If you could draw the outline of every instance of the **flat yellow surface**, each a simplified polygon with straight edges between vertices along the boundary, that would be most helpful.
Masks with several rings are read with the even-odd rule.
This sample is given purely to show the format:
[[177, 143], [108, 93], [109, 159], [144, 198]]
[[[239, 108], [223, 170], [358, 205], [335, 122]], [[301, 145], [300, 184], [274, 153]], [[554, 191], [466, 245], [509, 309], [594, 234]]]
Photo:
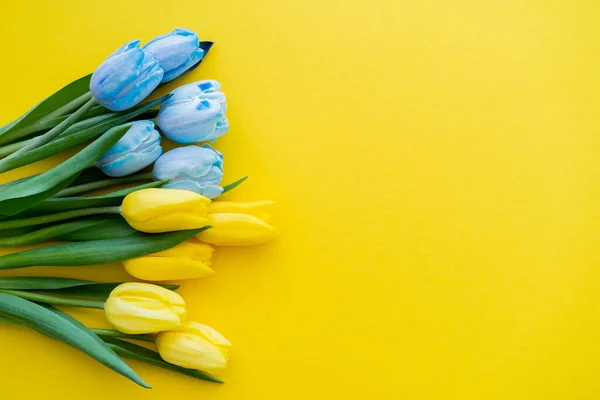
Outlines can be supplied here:
[[[252, 178], [227, 197], [238, 200], [276, 199], [275, 222], [282, 232], [278, 241], [257, 248], [219, 249], [214, 278], [184, 283], [181, 292], [191, 308], [191, 317], [219, 329], [235, 344], [225, 386], [212, 385], [136, 363], [131, 364], [155, 389], [146, 392], [69, 347], [16, 327], [0, 326], [2, 399], [406, 399], [597, 399], [600, 392], [600, 259], [599, 240], [600, 194], [600, 2], [593, 0], [454, 0], [152, 1], [10, 1], [2, 6], [1, 122], [9, 122], [45, 96], [94, 69], [113, 50], [132, 37], [147, 41], [178, 26], [190, 28], [217, 44], [203, 65], [180, 83], [207, 78], [220, 79], [229, 101], [230, 132], [215, 144], [226, 156], [226, 183], [246, 174]], [[119, 266], [22, 270], [12, 274], [53, 274], [109, 280], [128, 278]], [[0, 176], [2, 181], [43, 170], [59, 159]], [[88, 325], [105, 326], [100, 313], [77, 312]]]

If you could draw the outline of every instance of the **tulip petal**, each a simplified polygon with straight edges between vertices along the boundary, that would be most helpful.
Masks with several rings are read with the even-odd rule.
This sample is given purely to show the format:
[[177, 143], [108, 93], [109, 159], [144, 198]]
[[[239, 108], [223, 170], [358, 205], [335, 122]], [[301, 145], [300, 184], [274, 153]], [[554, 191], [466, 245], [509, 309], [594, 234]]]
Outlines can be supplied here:
[[199, 41], [198, 37], [194, 32], [189, 30], [180, 29], [170, 33], [159, 37], [153, 40], [143, 47], [144, 49], [153, 54], [160, 64], [162, 69], [168, 72], [173, 70], [186, 63], [192, 54], [199, 49]]
[[163, 78], [162, 82], [165, 83], [169, 82], [185, 73], [186, 71], [201, 61], [205, 54], [204, 50], [198, 48], [192, 53], [185, 63], [184, 63], [178, 67], [166, 72]]
[[198, 234], [196, 238], [204, 242], [215, 245], [232, 246], [240, 246], [260, 244], [269, 241], [277, 235], [277, 230], [272, 226], [253, 215], [238, 213], [216, 213], [207, 215], [207, 217], [212, 228]]
[[153, 163], [162, 153], [162, 148], [160, 145], [160, 134], [154, 128], [154, 124], [150, 121], [137, 121], [130, 124], [131, 128], [115, 145], [95, 163], [106, 175], [114, 177], [119, 177], [128, 175], [138, 171]]
[[120, 93], [118, 98], [109, 104], [103, 104], [112, 111], [121, 111], [132, 107], [136, 105], [152, 93], [154, 90], [161, 82], [164, 72], [159, 66], [158, 62], [155, 61], [148, 70], [147, 70], [132, 84]]
[[138, 76], [138, 70], [144, 59], [144, 50], [137, 48], [112, 56], [99, 66], [92, 75], [90, 82], [90, 89], [95, 99], [102, 104], [108, 103], [118, 95], [124, 87], [132, 83]]
[[205, 99], [196, 98], [192, 100], [180, 102], [162, 107], [157, 117], [157, 124], [168, 138], [180, 144], [186, 144], [195, 143], [208, 140], [213, 136], [218, 122], [223, 119], [224, 113], [221, 106], [217, 102]]
[[175, 328], [181, 324], [188, 314], [183, 298], [174, 292], [159, 286], [143, 283], [124, 283], [113, 290], [105, 304], [105, 313], [107, 320], [123, 333], [133, 334], [154, 333]]
[[212, 202], [208, 207], [208, 214], [225, 213], [240, 213], [254, 215], [263, 221], [268, 222], [271, 218], [268, 209], [272, 207], [275, 203], [274, 201], [266, 200], [265, 201], [245, 202], [219, 201]]
[[195, 193], [187, 191], [167, 189], [145, 189], [134, 192], [125, 197], [122, 206], [122, 211], [128, 219], [142, 222], [153, 218], [157, 218], [172, 213], [196, 213], [203, 217], [210, 200]]
[[123, 264], [127, 272], [132, 276], [136, 278], [148, 281], [161, 281], [202, 278], [214, 274], [214, 270], [209, 267], [210, 263], [186, 258], [172, 258], [147, 256], [125, 261]]
[[215, 330], [205, 325], [194, 322], [186, 322], [176, 329], [159, 334], [156, 344], [161, 357], [167, 362], [187, 368], [191, 368], [215, 374], [223, 371], [226, 367], [231, 346], [230, 342], [222, 335]]

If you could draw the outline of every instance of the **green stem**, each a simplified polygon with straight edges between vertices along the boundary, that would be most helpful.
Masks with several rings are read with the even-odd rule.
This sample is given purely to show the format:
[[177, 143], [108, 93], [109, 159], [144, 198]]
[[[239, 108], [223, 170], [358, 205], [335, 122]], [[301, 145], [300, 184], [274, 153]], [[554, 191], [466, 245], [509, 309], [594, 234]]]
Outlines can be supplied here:
[[56, 118], [63, 116], [80, 108], [92, 98], [91, 92], [88, 91], [79, 97], [75, 99], [37, 121], [34, 122], [29, 125], [16, 129], [10, 133], [10, 141], [12, 141], [29, 135], [33, 133], [52, 128], [58, 125]]
[[104, 302], [101, 301], [69, 298], [63, 298], [52, 296], [26, 291], [16, 290], [0, 289], [0, 293], [5, 293], [20, 297], [24, 299], [39, 303], [49, 304], [53, 305], [85, 308], [104, 309]]
[[102, 180], [71, 187], [63, 190], [53, 197], [67, 197], [87, 192], [117, 185], [139, 181], [148, 180], [152, 180], [153, 178], [152, 173], [143, 173], [139, 174], [118, 178]]
[[82, 106], [61, 123], [47, 132], [35, 138], [24, 146], [10, 155], [0, 161], [0, 172], [4, 172], [3, 167], [7, 161], [18, 157], [28, 151], [34, 149], [47, 143], [60, 134], [70, 126], [76, 122], [92, 108], [96, 105], [96, 100], [92, 97]]
[[148, 334], [132, 335], [123, 333], [116, 330], [104, 329], [91, 328], [89, 329], [98, 335], [98, 336], [105, 337], [123, 338], [126, 339], [136, 340], [154, 343], [156, 340], [156, 336]]
[[102, 214], [120, 214], [120, 207], [96, 207], [98, 208], [93, 208], [74, 210], [58, 213], [47, 215], [18, 219], [4, 221], [0, 221], [0, 229], [6, 229], [24, 227], [49, 223], [76, 218], [93, 215]]
[[29, 139], [24, 141], [13, 143], [12, 144], [0, 147], [0, 158], [5, 157], [20, 149], [32, 141], [34, 139]]

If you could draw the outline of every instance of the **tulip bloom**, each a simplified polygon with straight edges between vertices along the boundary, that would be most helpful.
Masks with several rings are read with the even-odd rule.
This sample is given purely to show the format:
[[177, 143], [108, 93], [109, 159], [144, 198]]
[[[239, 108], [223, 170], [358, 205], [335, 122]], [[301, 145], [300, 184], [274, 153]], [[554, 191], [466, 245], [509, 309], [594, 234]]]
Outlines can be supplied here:
[[128, 334], [136, 334], [155, 333], [176, 328], [182, 324], [187, 315], [187, 309], [184, 300], [179, 294], [159, 286], [145, 283], [125, 283], [116, 287], [110, 294], [104, 307], [107, 320], [119, 331]]
[[211, 199], [216, 197], [223, 193], [223, 188], [218, 185], [221, 181], [223, 176], [223, 154], [214, 149], [210, 145], [206, 144], [200, 147], [196, 146], [192, 146], [177, 148], [166, 153], [157, 160], [154, 166], [153, 173], [155, 180], [160, 181], [165, 180], [170, 181], [162, 187], [164, 188], [179, 189], [193, 191]]
[[129, 260], [123, 262], [124, 267], [129, 274], [139, 279], [149, 281], [161, 281], [200, 278], [213, 274], [214, 272], [210, 267], [214, 249], [209, 245], [193, 239], [182, 243], [167, 250]]
[[199, 240], [213, 245], [234, 246], [254, 245], [269, 241], [277, 235], [277, 230], [266, 222], [270, 219], [270, 215], [264, 210], [274, 202], [267, 201], [261, 202], [215, 202], [210, 205], [207, 217], [212, 228], [195, 235]]
[[90, 90], [96, 101], [112, 111], [121, 111], [133, 107], [147, 97], [160, 83], [163, 78], [164, 72], [159, 63], [149, 51], [139, 48], [140, 40], [134, 40], [121, 47], [100, 65], [92, 75], [90, 83]]
[[163, 83], [171, 81], [184, 73], [200, 61], [204, 55], [204, 50], [199, 47], [199, 39], [196, 33], [187, 29], [177, 28], [173, 32], [157, 37], [144, 46], [143, 49], [151, 53], [159, 63], [164, 72], [162, 80]]
[[220, 92], [221, 84], [213, 80], [204, 80], [179, 87], [172, 92], [172, 96], [163, 103], [157, 118], [157, 124], [165, 135], [175, 142], [182, 144], [188, 144], [205, 141], [214, 141], [228, 131], [229, 123], [225, 116], [226, 108], [226, 99], [224, 94]]
[[157, 338], [156, 343], [161, 358], [170, 363], [186, 368], [195, 369], [213, 374], [222, 372], [226, 367], [231, 347], [231, 343], [222, 335], [217, 331], [205, 325], [194, 322], [187, 322], [176, 329], [160, 333]]
[[209, 224], [205, 216], [210, 199], [193, 192], [184, 190], [151, 188], [139, 190], [129, 194], [124, 198], [121, 208], [121, 213], [131, 227], [139, 231], [150, 233], [168, 232], [182, 230], [197, 229]]
[[154, 127], [154, 123], [150, 121], [136, 121], [129, 124], [131, 127], [123, 137], [96, 162], [97, 167], [108, 176], [115, 177], [122, 177], [138, 171], [153, 163], [162, 153], [162, 147], [160, 146], [161, 138], [159, 133]]

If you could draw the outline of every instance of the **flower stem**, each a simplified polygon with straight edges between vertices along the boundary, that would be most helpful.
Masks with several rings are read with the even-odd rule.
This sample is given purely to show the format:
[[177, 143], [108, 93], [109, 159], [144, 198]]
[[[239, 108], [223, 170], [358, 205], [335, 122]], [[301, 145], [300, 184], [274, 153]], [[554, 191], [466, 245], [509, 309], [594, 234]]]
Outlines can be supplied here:
[[0, 143], [3, 143], [15, 140], [29, 135], [33, 133], [52, 128], [56, 126], [61, 122], [60, 118], [78, 109], [91, 99], [93, 97], [89, 91], [42, 118], [30, 124], [14, 130], [6, 137], [0, 138]]
[[0, 171], [3, 171], [2, 166], [9, 160], [13, 159], [30, 150], [34, 149], [47, 143], [60, 134], [70, 126], [76, 122], [92, 108], [97, 104], [95, 99], [92, 96], [86, 103], [73, 113], [66, 119], [58, 125], [47, 132], [35, 138], [24, 146], [10, 155], [0, 161]]
[[116, 330], [104, 329], [91, 328], [89, 329], [98, 335], [98, 336], [105, 337], [123, 338], [126, 339], [136, 340], [154, 343], [156, 340], [156, 336], [148, 334], [132, 335], [123, 333]]
[[64, 298], [41, 294], [33, 292], [17, 290], [0, 289], [0, 293], [5, 293], [20, 297], [24, 299], [39, 303], [51, 304], [52, 305], [99, 309], [104, 309], [104, 301]]
[[102, 214], [120, 214], [120, 207], [99, 207], [93, 208], [75, 210], [52, 214], [26, 218], [2, 221], [0, 221], [0, 229], [6, 229], [24, 227], [49, 223], [76, 218], [93, 215]]
[[153, 178], [152, 173], [141, 173], [120, 178], [101, 180], [67, 188], [58, 193], [53, 197], [67, 197], [87, 192], [117, 185], [139, 181], [148, 180], [152, 180]]
[[20, 149], [26, 145], [34, 139], [29, 139], [24, 141], [13, 143], [12, 144], [0, 147], [0, 158], [5, 157]]

